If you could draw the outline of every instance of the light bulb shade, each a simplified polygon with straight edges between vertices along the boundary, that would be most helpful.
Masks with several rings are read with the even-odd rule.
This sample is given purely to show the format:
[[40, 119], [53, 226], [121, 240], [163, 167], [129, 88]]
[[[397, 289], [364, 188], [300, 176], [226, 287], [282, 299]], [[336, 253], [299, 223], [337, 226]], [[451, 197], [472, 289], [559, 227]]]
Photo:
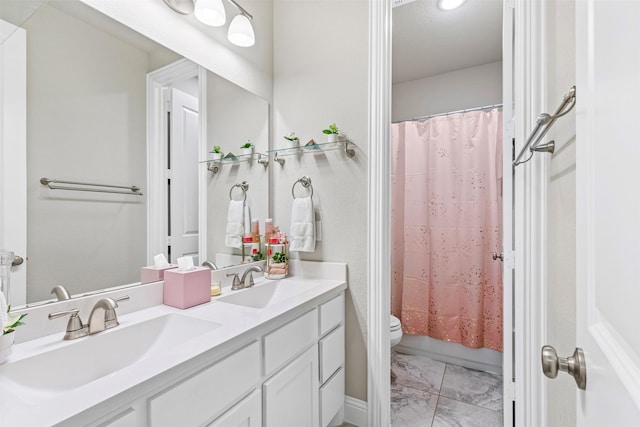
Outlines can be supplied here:
[[194, 14], [197, 19], [204, 24], [215, 27], [224, 25], [226, 21], [226, 15], [222, 0], [196, 0], [195, 5]]
[[467, 1], [465, 0], [439, 0], [438, 5], [441, 10], [452, 10], [457, 8], [461, 6]]
[[228, 39], [232, 44], [243, 47], [249, 47], [255, 45], [255, 36], [253, 28], [250, 21], [246, 16], [240, 14], [235, 16], [230, 25], [228, 31]]

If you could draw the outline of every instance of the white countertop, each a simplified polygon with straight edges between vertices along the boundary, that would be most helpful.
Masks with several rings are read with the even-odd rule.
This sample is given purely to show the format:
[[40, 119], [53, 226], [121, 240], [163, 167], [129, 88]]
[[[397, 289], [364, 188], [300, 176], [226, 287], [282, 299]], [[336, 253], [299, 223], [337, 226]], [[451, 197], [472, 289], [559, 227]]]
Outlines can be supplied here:
[[[323, 275], [313, 266], [308, 269], [311, 274], [280, 279], [286, 285], [281, 289], [296, 289], [293, 293], [261, 309], [225, 303], [220, 297], [212, 297], [211, 302], [185, 310], [159, 305], [119, 316], [120, 326], [103, 332], [95, 336], [89, 336], [70, 341], [62, 341], [64, 331], [16, 345], [8, 361], [0, 367], [0, 425], [14, 426], [47, 425], [58, 423], [156, 377], [170, 369], [191, 361], [208, 352], [227, 351], [237, 342], [241, 341], [240, 337], [285, 316], [296, 316], [314, 305], [346, 288], [346, 276], [337, 279], [334, 273], [330, 279], [316, 278]], [[60, 392], [45, 392], [16, 385], [3, 375], [3, 370], [13, 363], [67, 346], [72, 346], [80, 340], [91, 340], [100, 335], [112, 333], [154, 318], [174, 313], [216, 323], [220, 326], [186, 341], [167, 351], [152, 353], [126, 367], [71, 390]], [[256, 287], [268, 284], [269, 280], [262, 278], [256, 280]], [[232, 291], [225, 286], [222, 296], [235, 292], [244, 292], [252, 290]], [[323, 263], [307, 263], [312, 264], [330, 264], [341, 267], [346, 272], [345, 264]], [[96, 363], [100, 363], [100, 358], [108, 358], [109, 354], [96, 355]], [[113, 348], [114, 352], [128, 350], [125, 348]], [[56, 365], [49, 368], [55, 371]]]

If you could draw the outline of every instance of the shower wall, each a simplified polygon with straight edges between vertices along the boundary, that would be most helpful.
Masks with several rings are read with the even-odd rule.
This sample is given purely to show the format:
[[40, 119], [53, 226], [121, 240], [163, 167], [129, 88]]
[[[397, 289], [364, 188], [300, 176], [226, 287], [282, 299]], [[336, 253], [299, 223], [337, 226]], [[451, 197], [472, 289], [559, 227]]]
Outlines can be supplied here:
[[[502, 103], [502, 62], [491, 63], [455, 71], [417, 80], [392, 85], [392, 121], [410, 120], [415, 117], [493, 104]], [[502, 353], [488, 349], [471, 349], [460, 344], [442, 341], [431, 337], [410, 335], [405, 334], [396, 350], [404, 353], [425, 355], [434, 359], [474, 369], [501, 373]]]
[[502, 103], [502, 62], [500, 61], [441, 74], [434, 76], [392, 85], [392, 118], [393, 122], [408, 120], [421, 116], [493, 104]]

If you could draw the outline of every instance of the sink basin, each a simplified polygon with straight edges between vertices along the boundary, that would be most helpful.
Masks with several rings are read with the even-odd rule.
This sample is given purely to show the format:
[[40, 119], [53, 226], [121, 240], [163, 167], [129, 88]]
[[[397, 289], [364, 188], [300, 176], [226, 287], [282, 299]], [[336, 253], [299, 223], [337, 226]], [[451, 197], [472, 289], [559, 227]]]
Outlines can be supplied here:
[[236, 291], [229, 291], [233, 293], [222, 296], [217, 300], [222, 302], [237, 305], [259, 309], [264, 309], [267, 305], [277, 303], [293, 297], [308, 290], [310, 285], [291, 281], [271, 280], [267, 280], [262, 284], [258, 284], [250, 288]]
[[8, 364], [0, 366], [0, 376], [9, 381], [17, 388], [28, 388], [31, 396], [44, 398], [55, 393], [70, 390], [109, 375], [155, 354], [161, 354], [195, 337], [218, 328], [220, 324], [176, 314], [169, 314], [129, 326], [123, 325], [103, 333], [78, 339], [69, 345]]

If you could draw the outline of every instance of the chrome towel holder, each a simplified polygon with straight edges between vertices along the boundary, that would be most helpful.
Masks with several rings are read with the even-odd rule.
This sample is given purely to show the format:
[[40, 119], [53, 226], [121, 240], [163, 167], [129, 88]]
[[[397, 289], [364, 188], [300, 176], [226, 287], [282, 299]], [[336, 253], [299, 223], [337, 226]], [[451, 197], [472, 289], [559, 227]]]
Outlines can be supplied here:
[[[536, 126], [529, 136], [525, 144], [513, 162], [514, 167], [526, 162], [530, 160], [535, 152], [542, 152], [553, 153], [555, 149], [555, 141], [550, 141], [541, 145], [540, 142], [550, 129], [557, 119], [567, 114], [575, 107], [576, 101], [576, 87], [572, 86], [569, 91], [564, 97], [560, 105], [554, 114], [543, 113], [538, 116], [536, 120]], [[521, 160], [528, 147], [532, 154], [526, 159], [522, 161]]]
[[295, 198], [296, 200], [295, 191], [294, 193], [295, 188], [298, 183], [302, 185], [305, 189], [310, 189], [310, 194], [309, 198], [313, 196], [313, 187], [311, 184], [311, 178], [307, 176], [303, 176], [294, 182], [291, 192], [294, 200]]
[[243, 194], [243, 202], [246, 201], [247, 193], [247, 192], [249, 188], [248, 182], [244, 181], [243, 182], [234, 184], [230, 189], [229, 194], [229, 196], [230, 200], [234, 200], [232, 196], [232, 195], [234, 188], [239, 188], [242, 190]]
[[[74, 181], [57, 180], [44, 177], [39, 180], [42, 185], [46, 185], [49, 189], [56, 190], [84, 191], [93, 192], [110, 193], [132, 195], [142, 196], [141, 189], [136, 186], [125, 186], [89, 183], [78, 182]], [[58, 184], [67, 184], [75, 186], [56, 185]], [[116, 190], [118, 189], [124, 189], [124, 191]], [[84, 188], [86, 187], [92, 187], [90, 188]]]

